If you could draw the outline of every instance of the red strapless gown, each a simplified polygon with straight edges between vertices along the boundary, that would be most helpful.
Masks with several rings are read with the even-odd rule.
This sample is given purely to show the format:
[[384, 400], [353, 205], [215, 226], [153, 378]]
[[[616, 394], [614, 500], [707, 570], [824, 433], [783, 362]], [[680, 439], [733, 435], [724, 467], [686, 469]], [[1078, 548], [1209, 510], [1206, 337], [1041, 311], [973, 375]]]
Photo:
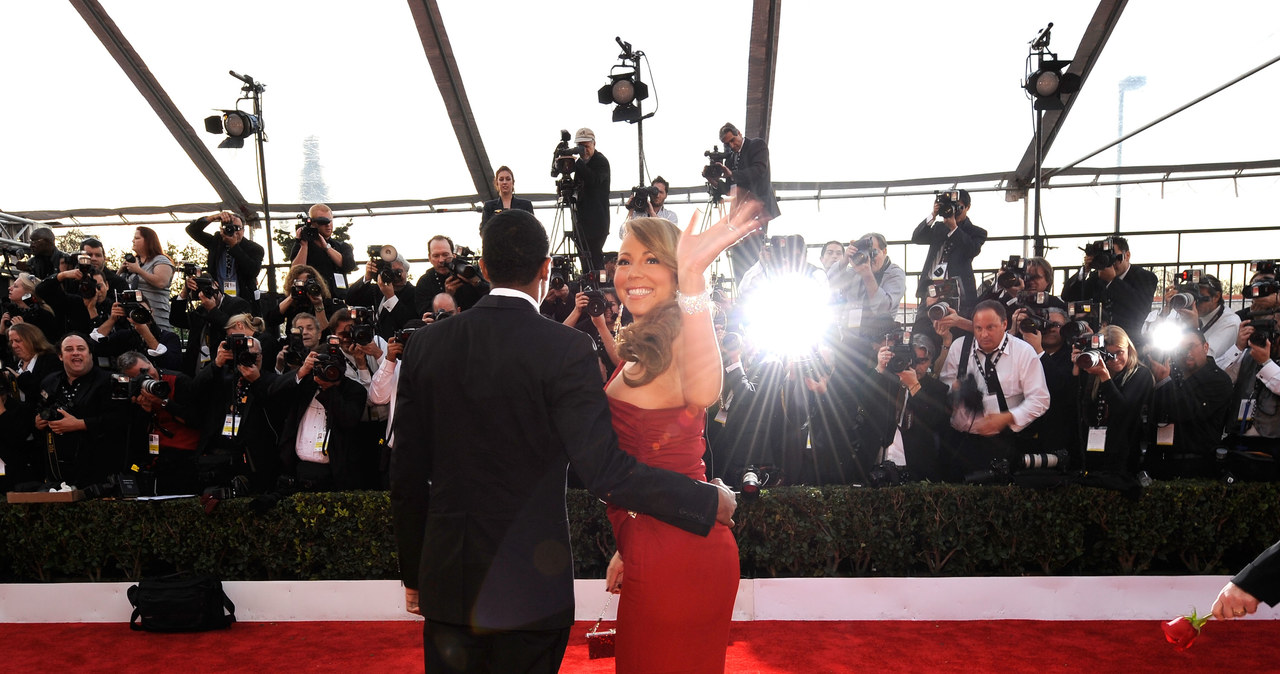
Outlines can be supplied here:
[[[621, 674], [637, 672], [723, 672], [731, 618], [740, 576], [738, 548], [729, 528], [717, 523], [707, 537], [698, 536], [650, 517], [610, 506], [608, 512], [624, 565], [622, 591], [619, 597], [615, 670]], [[609, 397], [612, 420], [621, 448], [647, 465], [677, 472], [698, 480], [705, 480], [704, 450], [705, 411], [680, 408], [649, 410]]]

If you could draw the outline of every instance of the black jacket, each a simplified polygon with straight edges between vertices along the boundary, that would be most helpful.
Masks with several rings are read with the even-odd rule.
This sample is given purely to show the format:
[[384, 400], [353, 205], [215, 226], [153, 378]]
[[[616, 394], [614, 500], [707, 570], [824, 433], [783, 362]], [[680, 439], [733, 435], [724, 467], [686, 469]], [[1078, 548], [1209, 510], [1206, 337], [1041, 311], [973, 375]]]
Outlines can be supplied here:
[[208, 250], [206, 265], [212, 278], [219, 282], [220, 287], [225, 284], [225, 272], [217, 266], [224, 251], [228, 252], [235, 266], [237, 283], [237, 297], [252, 301], [257, 287], [257, 279], [262, 267], [265, 251], [261, 245], [247, 238], [242, 239], [237, 245], [228, 247], [221, 236], [204, 231], [211, 222], [208, 218], [202, 217], [189, 224], [186, 228], [186, 233], [201, 246]]
[[[418, 317], [432, 311], [432, 303], [436, 295], [445, 292], [445, 283], [449, 276], [440, 274], [433, 267], [420, 277], [416, 284], [413, 303]], [[474, 286], [464, 282], [455, 293], [454, 299], [460, 311], [468, 309], [475, 305], [480, 299], [488, 294], [491, 288], [490, 283], [481, 276], [478, 285]]]
[[609, 162], [601, 152], [596, 151], [589, 162], [584, 162], [580, 157], [575, 164], [576, 177], [579, 185], [577, 195], [578, 201], [577, 205], [578, 223], [585, 235], [600, 234], [608, 235], [609, 227], [609, 204], [611, 175]]
[[383, 299], [382, 291], [376, 283], [367, 283], [362, 279], [351, 286], [348, 293], [347, 301], [350, 306], [360, 306], [372, 308], [376, 314], [375, 332], [380, 337], [388, 339], [409, 320], [420, 317], [423, 313], [416, 313], [416, 287], [408, 283], [394, 294], [398, 298], [395, 308], [388, 312], [378, 312], [378, 308]]
[[[204, 454], [217, 450], [233, 453], [243, 451], [248, 453], [253, 472], [250, 476], [253, 491], [260, 492], [273, 488], [280, 471], [279, 438], [282, 416], [274, 413], [280, 406], [271, 404], [270, 391], [279, 377], [267, 366], [257, 381], [245, 386], [243, 402], [239, 398], [241, 377], [233, 364], [219, 368], [212, 366], [201, 369], [193, 380], [196, 396], [204, 402], [188, 421], [200, 429], [199, 453]], [[237, 412], [236, 425], [230, 437], [224, 437], [227, 415]], [[293, 373], [287, 373], [284, 377], [293, 377]]]
[[221, 302], [211, 310], [206, 310], [199, 300], [189, 300], [181, 299], [173, 300], [170, 321], [174, 327], [188, 329], [188, 335], [185, 352], [182, 359], [181, 369], [189, 375], [194, 375], [200, 362], [201, 347], [208, 343], [210, 359], [216, 357], [218, 345], [225, 339], [227, 322], [233, 316], [245, 313], [252, 313], [252, 306], [249, 301], [238, 296], [221, 295]]
[[[127, 401], [113, 400], [111, 394], [112, 379], [109, 373], [101, 368], [95, 367], [77, 380], [75, 392], [70, 401], [62, 401], [59, 390], [67, 381], [65, 370], [49, 374], [40, 386], [47, 404], [51, 403], [85, 422], [86, 430], [52, 436], [57, 450], [59, 467], [63, 480], [78, 487], [100, 484], [111, 474], [126, 469], [124, 435], [129, 419]], [[43, 436], [45, 431], [38, 431], [36, 435]]]
[[[344, 242], [328, 239], [328, 245], [341, 254], [341, 265], [335, 264], [325, 249], [321, 246], [308, 244], [308, 251], [305, 263], [319, 271], [320, 281], [328, 286], [333, 297], [344, 300], [347, 291], [346, 286], [345, 275], [356, 270], [358, 266], [355, 260], [352, 246]], [[290, 246], [287, 259], [291, 261], [296, 257], [301, 246], [301, 241], [296, 239]], [[342, 287], [338, 287], [335, 278], [338, 274], [344, 277]]]
[[488, 296], [470, 310], [416, 332], [401, 360], [391, 468], [391, 502], [403, 583], [421, 592], [423, 612], [429, 620], [494, 629], [566, 629], [574, 620], [573, 567], [565, 500], [566, 470], [569, 461], [592, 493], [621, 507], [649, 513], [695, 534], [706, 535], [714, 525], [718, 496], [713, 487], [681, 475], [644, 466], [618, 448], [595, 354], [586, 335], [542, 317], [522, 298]]
[[1084, 399], [1079, 408], [1081, 442], [1087, 451], [1088, 429], [1099, 424], [1099, 411], [1102, 411], [1101, 424], [1107, 428], [1104, 452], [1084, 451], [1085, 467], [1089, 472], [1103, 470], [1134, 475], [1140, 470], [1142, 457], [1140, 449], [1144, 431], [1143, 418], [1151, 399], [1154, 383], [1150, 370], [1139, 364], [1123, 382], [1116, 375], [1099, 386], [1099, 400], [1091, 399], [1092, 383], [1091, 378], [1084, 378]]
[[741, 151], [732, 155], [727, 166], [733, 173], [732, 182], [749, 191], [762, 202], [764, 212], [771, 218], [777, 218], [780, 213], [771, 179], [770, 156], [768, 146], [764, 140], [756, 138], [744, 138]]
[[1109, 284], [1104, 283], [1098, 276], [1097, 271], [1093, 271], [1081, 282], [1079, 274], [1074, 275], [1064, 284], [1062, 299], [1067, 302], [1087, 300], [1097, 301], [1101, 306], [1103, 323], [1118, 325], [1124, 329], [1136, 347], [1140, 349], [1145, 342], [1145, 336], [1142, 332], [1143, 323], [1151, 310], [1158, 284], [1155, 274], [1137, 265], [1132, 265], [1123, 278], [1118, 277]]
[[340, 379], [337, 385], [321, 392], [311, 375], [298, 382], [296, 373], [290, 372], [276, 378], [270, 387], [270, 395], [280, 397], [280, 404], [287, 406], [287, 415], [280, 433], [279, 455], [283, 472], [293, 474], [299, 461], [296, 451], [296, 444], [298, 429], [312, 399], [318, 400], [325, 410], [330, 433], [327, 446], [327, 450], [336, 490], [349, 490], [357, 487], [358, 476], [352, 465], [358, 460], [354, 453], [364, 450], [377, 451], [376, 447], [364, 448], [358, 447], [356, 429], [365, 408], [368, 393], [359, 383], [345, 376]]
[[912, 235], [911, 242], [920, 245], [928, 245], [928, 250], [918, 282], [917, 298], [924, 299], [933, 278], [932, 274], [939, 250], [945, 250], [942, 260], [947, 263], [947, 278], [959, 278], [963, 295], [960, 300], [960, 312], [965, 313], [976, 304], [976, 286], [973, 273], [972, 261], [979, 254], [988, 234], [986, 230], [975, 225], [967, 217], [957, 223], [955, 232], [950, 234], [945, 223], [926, 218], [917, 225]]
[[[503, 211], [502, 201], [499, 197], [498, 199], [489, 200], [484, 203], [480, 230], [482, 235], [485, 224], [491, 217]], [[534, 214], [533, 206], [531, 201], [512, 196], [510, 209], [515, 210], [523, 210]]]
[[1273, 607], [1280, 602], [1280, 543], [1276, 543], [1262, 553], [1230, 581], [1259, 600]]

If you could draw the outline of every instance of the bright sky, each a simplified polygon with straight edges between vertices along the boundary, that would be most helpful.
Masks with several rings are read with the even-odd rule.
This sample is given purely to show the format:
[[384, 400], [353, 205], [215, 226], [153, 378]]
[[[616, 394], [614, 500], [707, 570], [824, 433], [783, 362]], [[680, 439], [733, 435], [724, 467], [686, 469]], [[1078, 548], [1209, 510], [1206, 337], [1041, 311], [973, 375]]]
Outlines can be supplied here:
[[[202, 119], [240, 95], [231, 69], [266, 83], [267, 169], [272, 202], [297, 202], [303, 138], [316, 135], [332, 202], [472, 195], [473, 187], [404, 0], [259, 2], [228, 13], [205, 4], [154, 0], [102, 0], [103, 5], [248, 199], [259, 198], [253, 150], [216, 150], [219, 137], [202, 133]], [[1052, 48], [1071, 59], [1095, 4], [1041, 0], [985, 0], [979, 4], [930, 1], [887, 3], [783, 3], [770, 143], [775, 181], [881, 180], [1013, 170], [1032, 137], [1030, 105], [1020, 87], [1029, 40], [1047, 21], [1054, 21]], [[657, 114], [644, 124], [648, 168], [679, 186], [699, 186], [704, 157], [723, 121], [743, 122], [751, 3], [745, 0], [699, 3], [654, 0], [644, 3], [440, 0], [441, 10], [491, 163], [514, 168], [517, 192], [550, 192], [549, 155], [561, 128], [592, 127], [612, 165], [614, 190], [633, 186], [638, 178], [635, 127], [609, 122], [610, 109], [594, 99], [617, 57], [616, 34], [648, 54]], [[143, 206], [217, 201], [217, 197], [69, 2], [0, 2], [6, 57], [0, 83], [11, 97], [3, 115], [12, 129], [0, 138], [0, 210]], [[1044, 164], [1058, 167], [1117, 138], [1118, 81], [1141, 74], [1148, 84], [1125, 95], [1125, 127], [1133, 130], [1280, 54], [1280, 3], [1263, 0], [1226, 0], [1210, 4], [1130, 2]], [[1280, 158], [1280, 141], [1271, 131], [1280, 88], [1279, 64], [1123, 144], [1125, 165], [1258, 160]], [[1245, 180], [1151, 184], [1124, 188], [1124, 230], [1169, 232], [1219, 226], [1277, 224], [1276, 177]], [[930, 197], [787, 202], [771, 233], [802, 233], [811, 244], [877, 231], [900, 240], [929, 209]], [[370, 243], [393, 242], [411, 257], [425, 257], [425, 240], [439, 232], [474, 246], [479, 214], [361, 218], [351, 232], [358, 251]], [[1260, 249], [1256, 235], [1163, 236], [1135, 239], [1135, 260], [1217, 260], [1280, 255], [1280, 234], [1268, 232]], [[1110, 231], [1115, 187], [1045, 191], [1044, 222], [1049, 233]], [[1022, 234], [1025, 208], [995, 192], [976, 195], [972, 219], [996, 237]], [[1077, 263], [1080, 240], [1057, 241], [1049, 259], [1058, 266]], [[977, 262], [985, 267], [1022, 249], [1017, 243], [990, 243]], [[890, 255], [910, 271], [918, 270], [923, 250], [896, 248]], [[1115, 166], [1114, 148], [1082, 165]], [[164, 240], [184, 237], [177, 223], [159, 228]], [[125, 245], [130, 231], [108, 234], [108, 245]], [[676, 202], [673, 209], [687, 219], [695, 206]]]

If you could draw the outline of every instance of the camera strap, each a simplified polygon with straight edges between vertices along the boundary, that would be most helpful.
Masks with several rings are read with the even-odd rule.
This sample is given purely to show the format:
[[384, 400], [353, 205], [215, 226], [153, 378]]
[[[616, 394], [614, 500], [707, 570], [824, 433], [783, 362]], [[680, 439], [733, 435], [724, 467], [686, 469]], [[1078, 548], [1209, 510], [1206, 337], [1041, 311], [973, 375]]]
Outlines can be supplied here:
[[1222, 317], [1226, 307], [1226, 303], [1222, 303], [1217, 311], [1211, 319], [1205, 324], [1199, 328], [1202, 335], [1205, 333]]

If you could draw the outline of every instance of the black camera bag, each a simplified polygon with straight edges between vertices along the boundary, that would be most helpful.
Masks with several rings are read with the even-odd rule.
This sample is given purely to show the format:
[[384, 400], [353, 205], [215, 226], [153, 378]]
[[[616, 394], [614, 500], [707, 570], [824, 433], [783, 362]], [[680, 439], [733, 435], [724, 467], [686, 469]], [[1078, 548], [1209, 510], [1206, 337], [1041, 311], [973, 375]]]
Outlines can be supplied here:
[[223, 591], [221, 581], [211, 576], [181, 573], [152, 579], [144, 579], [128, 589], [127, 596], [134, 609], [130, 621], [131, 629], [137, 631], [168, 632], [192, 632], [228, 628], [235, 620], [235, 607]]

